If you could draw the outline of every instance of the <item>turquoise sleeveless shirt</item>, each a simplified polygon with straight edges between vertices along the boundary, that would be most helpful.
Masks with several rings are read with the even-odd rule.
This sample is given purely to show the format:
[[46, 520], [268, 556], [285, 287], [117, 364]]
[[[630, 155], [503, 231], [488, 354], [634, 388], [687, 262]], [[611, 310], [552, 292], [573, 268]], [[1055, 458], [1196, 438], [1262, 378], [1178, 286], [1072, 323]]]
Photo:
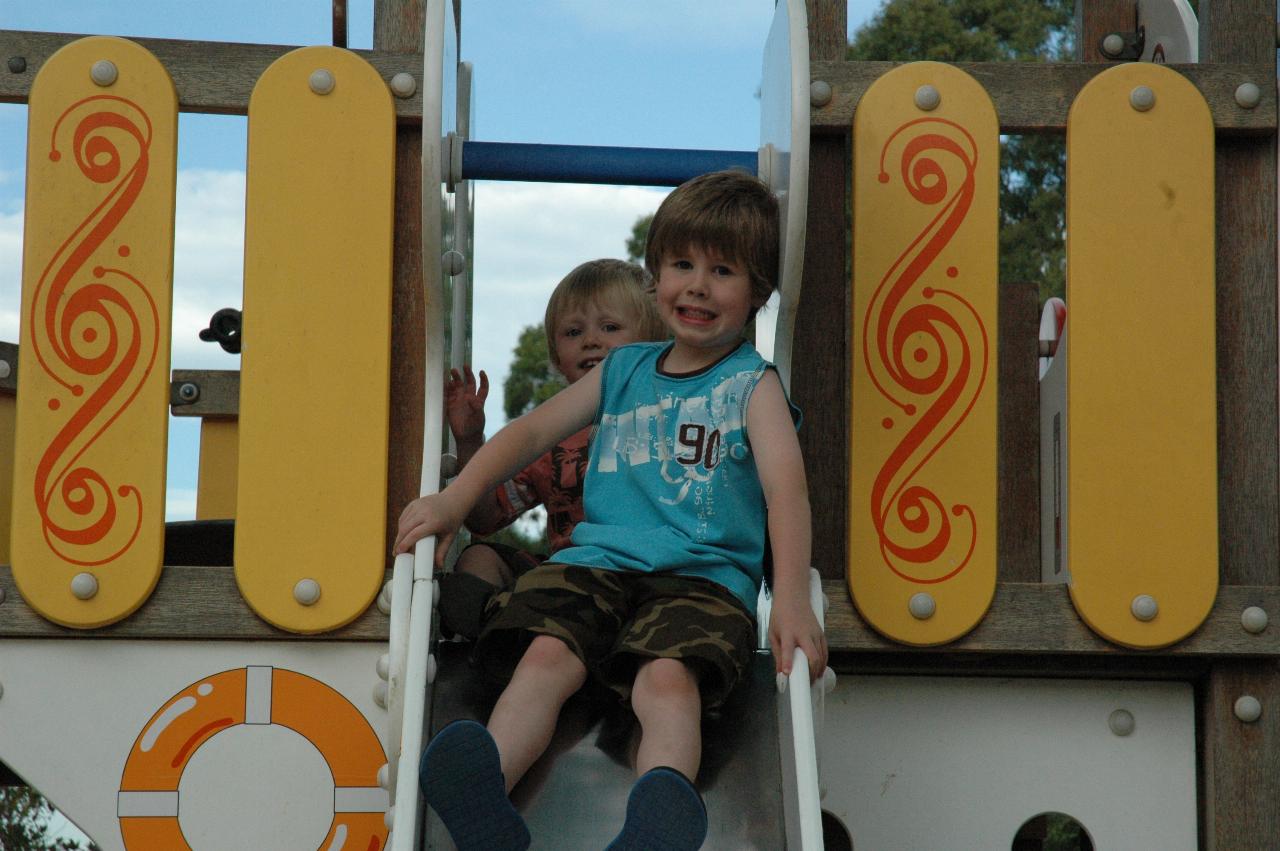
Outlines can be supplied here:
[[[691, 375], [667, 375], [657, 367], [671, 343], [641, 343], [614, 348], [602, 364], [601, 395], [584, 487], [585, 520], [573, 530], [571, 546], [552, 555], [552, 561], [623, 571], [662, 572], [706, 578], [730, 590], [754, 615], [763, 569], [767, 509], [746, 428], [746, 414], [751, 394], [770, 365], [746, 341], [719, 361]], [[793, 418], [799, 423], [799, 412], [792, 406]]]

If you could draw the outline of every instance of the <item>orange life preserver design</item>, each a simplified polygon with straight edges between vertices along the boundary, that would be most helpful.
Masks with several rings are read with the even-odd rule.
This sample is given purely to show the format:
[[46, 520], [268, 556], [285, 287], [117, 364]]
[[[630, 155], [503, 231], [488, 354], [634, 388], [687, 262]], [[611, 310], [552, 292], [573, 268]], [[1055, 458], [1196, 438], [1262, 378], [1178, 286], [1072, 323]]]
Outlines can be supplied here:
[[219, 732], [239, 724], [279, 724], [303, 736], [317, 748], [331, 770], [335, 788], [333, 821], [321, 847], [376, 851], [384, 846], [387, 834], [383, 819], [388, 795], [377, 783], [377, 772], [387, 759], [376, 734], [357, 708], [327, 684], [297, 672], [265, 666], [250, 666], [216, 673], [183, 689], [166, 702], [143, 727], [126, 760], [119, 791], [117, 811], [124, 846], [132, 851], [156, 849], [160, 851], [190, 850], [179, 825], [179, 782], [194, 751]]

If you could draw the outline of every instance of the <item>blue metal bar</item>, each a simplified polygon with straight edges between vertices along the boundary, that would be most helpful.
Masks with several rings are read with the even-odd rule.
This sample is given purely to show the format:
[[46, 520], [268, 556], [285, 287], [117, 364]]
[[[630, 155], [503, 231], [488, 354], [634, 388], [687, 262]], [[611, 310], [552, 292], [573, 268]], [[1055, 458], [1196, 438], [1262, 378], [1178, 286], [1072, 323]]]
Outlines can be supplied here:
[[737, 167], [754, 175], [757, 171], [757, 153], [753, 151], [725, 151], [481, 142], [467, 140], [462, 145], [462, 179], [624, 185], [677, 186], [696, 175]]

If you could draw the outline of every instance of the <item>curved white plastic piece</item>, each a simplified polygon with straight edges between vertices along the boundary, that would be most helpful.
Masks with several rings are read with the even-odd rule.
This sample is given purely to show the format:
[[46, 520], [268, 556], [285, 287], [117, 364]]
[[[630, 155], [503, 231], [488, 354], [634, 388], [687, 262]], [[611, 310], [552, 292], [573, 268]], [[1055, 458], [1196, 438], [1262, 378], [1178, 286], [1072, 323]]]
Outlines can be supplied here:
[[[780, 153], [771, 168], [770, 187], [778, 194], [783, 215], [781, 265], [773, 359], [785, 389], [790, 389], [792, 342], [801, 286], [807, 222], [811, 86], [806, 3], [802, 0], [786, 0], [778, 4], [765, 48], [765, 64], [761, 94], [761, 148], [771, 143]], [[789, 77], [785, 78], [774, 65], [789, 58]]]
[[799, 830], [802, 851], [823, 848], [821, 817], [821, 799], [816, 758], [817, 748], [813, 709], [809, 684], [809, 663], [802, 650], [796, 648], [788, 685], [792, 726], [792, 739], [796, 771], [796, 790], [799, 812]]
[[[395, 778], [394, 813], [389, 846], [394, 851], [413, 851], [417, 848], [418, 801], [417, 765], [423, 745], [433, 607], [433, 565], [436, 539], [432, 536], [416, 542], [407, 589], [397, 581], [393, 593], [393, 610], [408, 602], [408, 617], [401, 623], [392, 622], [392, 719], [393, 774]], [[442, 216], [439, 194], [443, 179], [441, 166], [443, 93], [447, 3], [431, 3], [427, 5], [423, 46], [421, 171], [423, 194], [421, 209], [422, 257], [440, 257]], [[426, 309], [425, 342], [423, 456], [419, 494], [436, 493], [439, 489], [443, 432], [443, 392], [445, 365], [442, 269], [438, 263], [423, 262], [423, 273]], [[405, 656], [397, 660], [396, 642], [402, 642]], [[397, 575], [401, 564], [406, 555], [396, 559]], [[396, 690], [398, 673], [403, 689]]]

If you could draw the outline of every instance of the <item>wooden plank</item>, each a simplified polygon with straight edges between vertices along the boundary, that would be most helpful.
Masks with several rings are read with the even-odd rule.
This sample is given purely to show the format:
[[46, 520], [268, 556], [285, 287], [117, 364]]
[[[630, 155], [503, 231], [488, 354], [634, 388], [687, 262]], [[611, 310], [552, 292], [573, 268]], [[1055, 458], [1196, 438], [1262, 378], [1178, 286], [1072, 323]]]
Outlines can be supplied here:
[[255, 616], [241, 597], [231, 567], [165, 567], [152, 597], [128, 619], [109, 626], [92, 629], [68, 629], [44, 620], [25, 604], [14, 584], [9, 566], [0, 565], [0, 637], [53, 638], [84, 637], [88, 638], [213, 639], [218, 638], [325, 641], [330, 640], [387, 640], [389, 619], [374, 604], [350, 624], [322, 635], [305, 636], [277, 629]]
[[238, 481], [239, 434], [238, 421], [233, 419], [206, 418], [201, 421], [196, 516], [196, 520], [223, 519], [234, 519], [236, 515], [236, 504]]
[[1080, 62], [1114, 62], [1101, 51], [1101, 41], [1109, 34], [1117, 32], [1121, 33], [1134, 31], [1136, 27], [1137, 0], [1079, 0], [1075, 7], [1075, 30], [1078, 34], [1076, 46], [1076, 59]]
[[847, 24], [847, 0], [806, 0], [806, 8], [808, 25], [810, 60], [843, 60], [848, 47]]
[[[1202, 783], [1203, 807], [1202, 847], [1211, 851], [1228, 851], [1232, 849], [1280, 847], [1280, 722], [1280, 672], [1273, 663], [1222, 660], [1213, 664], [1201, 700], [1199, 725], [1203, 743]], [[1233, 712], [1237, 699], [1250, 695], [1259, 701], [1263, 710], [1260, 719], [1246, 724]]]
[[[72, 43], [45, 64], [33, 88], [29, 133], [20, 345], [30, 358], [17, 404], [11, 559], [27, 596], [47, 617], [72, 626], [96, 627], [127, 616], [149, 595], [161, 568], [164, 511], [167, 366], [170, 354], [177, 107], [175, 92], [164, 68], [150, 54], [127, 40], [97, 36]], [[104, 63], [111, 67], [114, 83], [96, 86], [86, 69]], [[67, 592], [75, 581], [81, 597]]]
[[0, 342], [0, 362], [5, 365], [0, 367], [0, 394], [15, 395], [17, 388], [18, 361], [19, 347], [14, 343]]
[[[171, 414], [176, 417], [238, 417], [239, 411], [240, 372], [235, 370], [184, 370], [174, 369], [170, 389]], [[188, 389], [184, 390], [184, 385], [194, 385], [195, 401], [186, 401], [183, 394], [193, 392]]]
[[[140, 38], [130, 38], [158, 58], [169, 72], [178, 93], [180, 110], [186, 112], [245, 115], [254, 84], [272, 62], [292, 50], [294, 46]], [[17, 74], [7, 72], [0, 74], [0, 103], [20, 103], [26, 101], [31, 82], [48, 57], [62, 46], [84, 36], [77, 34], [0, 30], [0, 56], [25, 58], [26, 70]], [[383, 49], [353, 51], [369, 62], [386, 83], [397, 73], [407, 72], [420, 82], [422, 75], [422, 57], [414, 50]], [[420, 90], [410, 97], [393, 99], [399, 122], [421, 122], [421, 94]]]
[[[293, 48], [287, 46], [134, 38], [158, 57], [173, 77], [181, 111], [222, 114], [245, 114], [253, 84], [270, 63]], [[1111, 65], [1107, 63], [990, 63], [955, 63], [982, 83], [996, 105], [1002, 132], [1060, 131], [1065, 127], [1066, 113], [1075, 94], [1094, 76]], [[1267, 134], [1277, 128], [1276, 87], [1267, 85], [1268, 65], [1256, 60], [1247, 64], [1174, 65], [1204, 92], [1220, 134]], [[812, 112], [812, 126], [825, 132], [847, 132], [854, 108], [869, 84], [899, 62], [855, 62], [815, 57], [811, 62], [811, 78], [831, 83], [835, 94], [829, 104]], [[25, 103], [35, 72], [55, 50], [81, 35], [0, 30], [0, 55], [24, 57], [28, 62], [25, 72], [0, 74], [0, 103]], [[401, 71], [421, 80], [422, 58], [402, 40], [383, 47], [377, 40], [375, 51], [353, 51], [367, 59], [385, 81]], [[417, 126], [421, 121], [421, 92], [407, 99], [394, 98], [398, 122]], [[1250, 80], [1260, 85], [1263, 101], [1252, 110], [1243, 109], [1233, 100], [1237, 85]]]
[[1002, 283], [999, 289], [998, 381], [1000, 394], [998, 414], [998, 547], [997, 578], [1006, 582], [1037, 582], [1040, 577], [1039, 552], [1039, 513], [1038, 346], [1038, 284], [1030, 283]]
[[[273, 63], [255, 87], [249, 118], [245, 240], [244, 310], [258, 325], [244, 349], [238, 455], [244, 474], [237, 479], [235, 568], [242, 592], [254, 611], [278, 626], [310, 634], [337, 628], [358, 615], [377, 594], [385, 556], [378, 535], [385, 521], [390, 346], [395, 125], [389, 92], [367, 63], [339, 48], [319, 46], [295, 50]], [[317, 67], [327, 69], [337, 83], [329, 89], [307, 90], [307, 80]], [[315, 330], [341, 325], [349, 338], [346, 346], [329, 346]], [[295, 599], [295, 584], [305, 579], [319, 584], [318, 600]], [[326, 390], [342, 401], [318, 416]], [[325, 145], [298, 145], [302, 139], [325, 139]]]
[[[1217, 463], [1213, 241], [1213, 133], [1202, 97], [1184, 77], [1158, 64], [1133, 62], [1116, 65], [1090, 83], [1073, 105], [1068, 133], [1067, 200], [1068, 408], [1066, 549], [1072, 599], [1085, 621], [1109, 640], [1152, 649], [1171, 644], [1194, 632], [1212, 605], [1218, 582]], [[1144, 85], [1156, 94], [1154, 106], [1142, 112], [1130, 105], [1130, 94]], [[1139, 618], [1130, 604], [1145, 594], [1158, 602], [1158, 617]]]
[[804, 330], [794, 339], [792, 396], [805, 415], [798, 436], [806, 462], [813, 530], [813, 562], [826, 579], [843, 578], [847, 562], [848, 424], [848, 384], [844, 381], [831, 381], [830, 377], [847, 374], [850, 290], [847, 268], [848, 153], [846, 137], [814, 135], [810, 144], [809, 201], [802, 290], [797, 312], [797, 327]]
[[[421, 250], [421, 201], [422, 197], [420, 99], [417, 103], [419, 126], [399, 125], [396, 145], [395, 218], [393, 253], [392, 351], [387, 514], [384, 549], [389, 570], [399, 513], [420, 491], [424, 413], [425, 299]], [[374, 8], [374, 45], [376, 49], [420, 54], [423, 48], [425, 0], [376, 0]], [[415, 78], [421, 78], [422, 62], [419, 55]]]
[[[979, 623], [995, 589], [998, 540], [997, 477], [998, 215], [999, 135], [993, 106], [984, 89], [972, 78], [946, 63], [918, 62], [891, 69], [873, 85], [853, 119], [853, 217], [870, 225], [854, 228], [850, 422], [849, 581], [857, 608], [885, 635], [918, 646], [951, 642]], [[922, 105], [919, 92], [931, 86], [940, 100]]]
[[[1201, 628], [1186, 640], [1157, 653], [1137, 651], [1108, 643], [1088, 629], [1073, 609], [1065, 585], [1000, 582], [985, 619], [965, 637], [933, 650], [959, 654], [978, 653], [1119, 656], [1134, 655], [1149, 659], [1173, 657], [1280, 657], [1280, 627], [1274, 624], [1258, 635], [1247, 633], [1241, 625], [1241, 612], [1254, 605], [1274, 615], [1280, 611], [1280, 587], [1232, 586], [1221, 588], [1217, 601]], [[832, 603], [826, 614], [826, 634], [832, 652], [876, 652], [909, 653], [926, 652], [890, 641], [872, 630], [855, 611], [844, 582], [825, 580], [822, 587]]]
[[[1223, 583], [1272, 584], [1280, 582], [1280, 543], [1277, 465], [1277, 272], [1276, 139], [1274, 135], [1261, 139], [1219, 139], [1215, 158], [1216, 178], [1217, 345], [1220, 556]], [[1263, 92], [1275, 92], [1275, 5], [1257, 0], [1246, 2], [1204, 2], [1201, 11], [1201, 60], [1208, 62], [1266, 62], [1265, 73], [1254, 79]]]
[[[977, 79], [987, 91], [996, 107], [1002, 133], [1064, 131], [1067, 113], [1076, 95], [1091, 78], [1113, 66], [1108, 63], [1033, 63], [994, 62], [988, 63], [954, 63]], [[1167, 65], [1185, 75], [1201, 92], [1208, 103], [1219, 135], [1266, 135], [1274, 132], [1277, 125], [1276, 93], [1271, 65], [1255, 64]], [[827, 81], [833, 88], [833, 97], [827, 105], [812, 110], [811, 121], [815, 130], [845, 133], [855, 108], [869, 85], [900, 62], [811, 62], [811, 79]], [[1236, 87], [1249, 80], [1259, 85], [1263, 101], [1254, 109], [1242, 109], [1235, 100]]]

